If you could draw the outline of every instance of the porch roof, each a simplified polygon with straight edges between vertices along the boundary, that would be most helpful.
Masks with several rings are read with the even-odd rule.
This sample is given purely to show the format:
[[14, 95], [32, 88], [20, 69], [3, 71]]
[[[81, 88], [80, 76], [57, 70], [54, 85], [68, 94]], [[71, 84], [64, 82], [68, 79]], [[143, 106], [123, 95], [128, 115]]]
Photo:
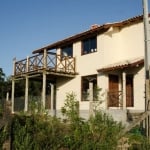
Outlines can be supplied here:
[[140, 58], [129, 59], [131, 60], [126, 60], [111, 64], [103, 67], [97, 70], [99, 72], [107, 72], [115, 70], [121, 70], [127, 68], [137, 67], [142, 64], [144, 64], [144, 60], [143, 57], [138, 57]]

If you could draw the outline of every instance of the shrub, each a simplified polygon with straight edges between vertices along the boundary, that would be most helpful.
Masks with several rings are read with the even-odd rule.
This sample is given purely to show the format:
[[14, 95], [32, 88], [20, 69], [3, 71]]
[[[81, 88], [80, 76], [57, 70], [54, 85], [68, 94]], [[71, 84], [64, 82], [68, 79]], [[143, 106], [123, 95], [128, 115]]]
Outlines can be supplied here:
[[9, 131], [9, 127], [6, 125], [1, 128], [0, 129], [0, 148], [1, 150], [5, 141], [8, 137], [9, 136], [9, 132], [7, 131]]
[[113, 149], [111, 150], [116, 149], [118, 140], [120, 138], [119, 134], [123, 128], [122, 127], [121, 123], [116, 123], [118, 122], [113, 121], [113, 119], [106, 114], [101, 111], [94, 111], [95, 114], [91, 116], [89, 120], [83, 120], [85, 119], [79, 117], [78, 112], [78, 107], [76, 97], [76, 95], [72, 92], [73, 93], [68, 93], [65, 102], [64, 106], [62, 109], [63, 115], [68, 119], [70, 127], [70, 133], [66, 134], [65, 138], [64, 143], [67, 149], [68, 148], [73, 150], [80, 149], [78, 150], [87, 149]]
[[25, 150], [26, 149], [30, 150], [45, 149], [45, 150], [52, 149], [58, 149], [60, 146], [62, 142], [62, 134], [63, 126], [59, 120], [58, 118], [48, 116], [45, 114], [36, 114], [29, 116], [25, 115], [16, 115], [13, 119], [12, 125], [13, 145], [13, 149]]
[[150, 139], [145, 136], [144, 134], [143, 127], [139, 126], [138, 126], [134, 127], [134, 128], [130, 130], [130, 132], [125, 135], [129, 138], [129, 142], [130, 146], [129, 150], [133, 150], [135, 149], [139, 150], [143, 149], [141, 150], [146, 150], [150, 149]]

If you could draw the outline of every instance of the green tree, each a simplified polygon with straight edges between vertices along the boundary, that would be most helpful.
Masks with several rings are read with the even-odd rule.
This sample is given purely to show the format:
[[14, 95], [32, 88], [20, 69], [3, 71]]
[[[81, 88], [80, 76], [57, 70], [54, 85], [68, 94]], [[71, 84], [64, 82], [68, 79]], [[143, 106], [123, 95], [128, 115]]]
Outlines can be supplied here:
[[2, 68], [0, 68], [0, 98], [1, 100], [4, 96], [4, 92], [5, 84], [5, 75]]
[[4, 82], [5, 78], [5, 75], [2, 68], [0, 68], [0, 83]]

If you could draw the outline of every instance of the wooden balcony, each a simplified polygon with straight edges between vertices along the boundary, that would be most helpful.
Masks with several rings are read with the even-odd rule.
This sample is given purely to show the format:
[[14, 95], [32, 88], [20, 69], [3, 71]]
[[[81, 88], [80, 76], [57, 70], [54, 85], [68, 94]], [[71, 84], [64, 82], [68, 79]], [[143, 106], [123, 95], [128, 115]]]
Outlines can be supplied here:
[[43, 53], [29, 57], [26, 59], [21, 60], [19, 61], [15, 61], [14, 64], [14, 77], [19, 77], [25, 75], [33, 75], [41, 73], [45, 71], [46, 71], [47, 74], [60, 75], [69, 76], [73, 76], [76, 74], [75, 67], [75, 58], [71, 57], [58, 55], [55, 53], [48, 52], [46, 53], [47, 54]]

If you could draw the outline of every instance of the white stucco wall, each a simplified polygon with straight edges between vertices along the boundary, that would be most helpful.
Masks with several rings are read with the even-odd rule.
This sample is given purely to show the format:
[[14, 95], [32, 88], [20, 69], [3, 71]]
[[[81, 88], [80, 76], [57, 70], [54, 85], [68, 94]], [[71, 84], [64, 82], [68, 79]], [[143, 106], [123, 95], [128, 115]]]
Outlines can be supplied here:
[[101, 53], [102, 63], [104, 66], [109, 64], [124, 60], [128, 59], [132, 59], [140, 56], [144, 56], [144, 37], [143, 32], [144, 34], [143, 28], [143, 24], [141, 23], [139, 23], [134, 25], [125, 27], [121, 29], [115, 29], [114, 27], [114, 31], [110, 32], [104, 34], [99, 36], [99, 42]]
[[[144, 56], [144, 44], [143, 27], [143, 23], [139, 23], [131, 26], [127, 26], [121, 29], [116, 27], [112, 30], [104, 34], [98, 35], [97, 38], [97, 52], [92, 53], [84, 55], [81, 55], [81, 43], [80, 41], [73, 44], [73, 55], [76, 59], [76, 70], [78, 74], [75, 78], [68, 80], [70, 79], [58, 79], [57, 82], [57, 95], [56, 100], [57, 98], [57, 105], [56, 107], [59, 111], [62, 106], [63, 106], [66, 95], [66, 93], [73, 91], [77, 96], [77, 100], [79, 100], [80, 104], [80, 109], [84, 111], [87, 110], [87, 114], [88, 112], [89, 106], [89, 102], [83, 102], [79, 99], [81, 99], [81, 76], [91, 75], [93, 74], [98, 74], [98, 76], [97, 83], [98, 81], [98, 86], [103, 89], [103, 93], [104, 92], [109, 89], [108, 88], [108, 79], [107, 75], [99, 74], [98, 73], [97, 70], [107, 65], [120, 61], [128, 59], [132, 59], [137, 57]], [[134, 77], [134, 100], [135, 100], [133, 109], [134, 110], [138, 109], [139, 110], [143, 110], [144, 108], [144, 69], [138, 72]], [[107, 108], [106, 107], [106, 105], [105, 101], [102, 105], [103, 109]]]
[[129, 109], [133, 110], [140, 111], [141, 111], [145, 109], [145, 78], [144, 74], [145, 76], [144, 71], [145, 71], [144, 68], [138, 72], [137, 73], [136, 75], [135, 73], [134, 80], [134, 107]]

